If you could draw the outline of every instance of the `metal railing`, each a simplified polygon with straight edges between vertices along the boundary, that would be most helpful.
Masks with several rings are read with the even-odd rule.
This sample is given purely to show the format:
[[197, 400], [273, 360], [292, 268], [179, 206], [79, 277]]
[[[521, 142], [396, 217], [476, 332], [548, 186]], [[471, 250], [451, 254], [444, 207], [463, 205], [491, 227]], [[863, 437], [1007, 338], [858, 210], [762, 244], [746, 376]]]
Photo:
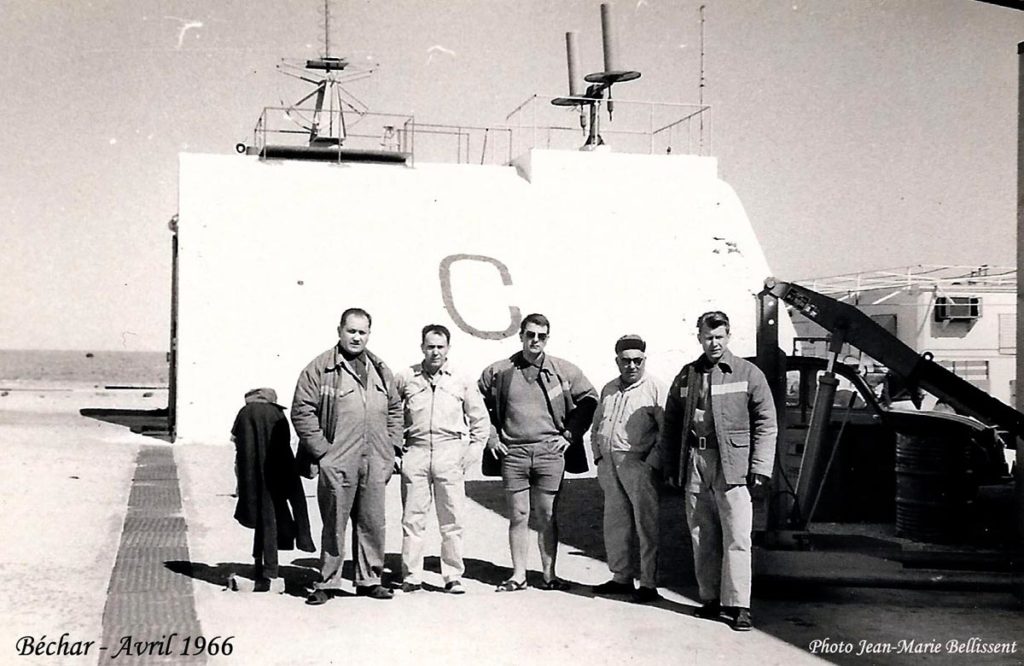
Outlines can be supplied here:
[[819, 292], [832, 296], [856, 294], [867, 291], [880, 290], [900, 291], [915, 288], [940, 290], [965, 287], [1004, 290], [1013, 290], [1016, 286], [1016, 269], [1012, 267], [983, 265], [979, 266], [951, 265], [917, 265], [904, 267], [798, 280], [800, 284]]
[[[608, 99], [598, 103], [599, 133], [605, 145], [617, 152], [644, 154], [677, 154], [712, 155], [710, 106], [705, 105], [613, 99], [614, 113], [609, 121]], [[586, 141], [588, 133], [584, 126], [590, 120], [589, 106], [554, 106], [550, 102], [557, 97], [533, 94], [506, 116], [506, 122], [513, 130], [515, 138], [514, 152], [517, 156], [533, 148], [580, 149]]]
[[351, 112], [344, 114], [338, 110], [324, 110], [314, 124], [314, 109], [290, 107], [265, 107], [256, 124], [253, 134], [253, 145], [257, 154], [262, 154], [267, 145], [301, 146], [309, 144], [314, 135], [327, 142], [334, 141], [343, 145], [347, 148], [411, 154], [414, 150], [413, 116], [406, 114], [372, 113], [355, 114]]
[[[535, 148], [577, 150], [586, 142], [587, 133], [581, 125], [581, 114], [589, 115], [589, 107], [557, 107], [550, 104], [553, 98], [533, 94], [506, 116], [506, 125], [484, 126], [457, 124], [420, 123], [410, 114], [340, 112], [336, 109], [324, 110], [315, 118], [313, 108], [265, 107], [254, 128], [252, 147], [239, 146], [240, 151], [264, 156], [267, 146], [315, 146], [407, 156], [406, 163], [427, 162], [492, 165], [509, 165], [517, 157]], [[608, 121], [607, 99], [598, 104], [600, 135], [604, 144], [616, 152], [647, 154], [680, 154], [709, 155], [711, 151], [710, 107], [691, 104], [660, 103], [615, 99], [613, 119]], [[346, 159], [339, 149], [339, 161]]]

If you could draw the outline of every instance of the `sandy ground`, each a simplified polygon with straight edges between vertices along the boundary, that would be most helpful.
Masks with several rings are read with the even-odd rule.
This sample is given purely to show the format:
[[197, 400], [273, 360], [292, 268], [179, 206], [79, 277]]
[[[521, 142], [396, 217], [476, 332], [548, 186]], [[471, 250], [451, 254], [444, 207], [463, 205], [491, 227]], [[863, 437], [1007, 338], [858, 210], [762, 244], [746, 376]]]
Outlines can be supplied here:
[[153, 441], [119, 426], [81, 417], [78, 406], [121, 407], [155, 408], [154, 400], [95, 390], [82, 385], [68, 390], [12, 391], [0, 398], [0, 488], [4, 489], [0, 498], [0, 577], [4, 582], [0, 605], [0, 664], [15, 662], [15, 640], [24, 635], [57, 637], [64, 632], [84, 640], [98, 640], [102, 633], [102, 617], [111, 570], [117, 553], [137, 447]]
[[[692, 618], [694, 587], [678, 521], [679, 501], [667, 501], [663, 529], [663, 602], [650, 606], [592, 596], [587, 587], [608, 579], [600, 538], [600, 502], [594, 479], [575, 479], [566, 489], [558, 573], [577, 585], [568, 593], [529, 590], [510, 594], [495, 594], [493, 584], [504, 578], [510, 563], [500, 489], [492, 481], [471, 481], [466, 540], [468, 594], [458, 598], [426, 590], [384, 602], [344, 595], [319, 608], [303, 605], [302, 587], [317, 557], [296, 551], [281, 553], [290, 590], [284, 595], [232, 593], [223, 587], [230, 572], [249, 573], [251, 533], [233, 522], [232, 448], [212, 445], [174, 446], [188, 531], [193, 591], [202, 632], [207, 638], [232, 636], [233, 654], [211, 658], [210, 663], [262, 664], [405, 663], [563, 664], [567, 663], [788, 664], [826, 661], [836, 663], [1024, 663], [1024, 619], [1011, 594], [814, 587], [755, 588], [755, 631], [738, 635], [723, 624]], [[57, 637], [64, 631], [81, 640], [100, 640], [106, 591], [116, 553], [137, 451], [142, 444], [165, 444], [79, 413], [82, 408], [152, 409], [166, 405], [166, 392], [146, 397], [142, 391], [104, 391], [81, 385], [65, 391], [16, 390], [0, 398], [0, 483], [2, 487], [0, 570], [6, 585], [0, 599], [0, 663], [96, 663], [94, 658], [17, 657], [15, 642], [22, 635]], [[861, 641], [898, 646], [899, 640], [933, 641], [944, 645], [939, 655], [859, 654]], [[976, 637], [986, 642], [1019, 641], [1015, 655], [949, 654], [945, 641]], [[398, 569], [400, 500], [397, 481], [389, 484], [387, 549], [389, 569]], [[842, 571], [844, 560], [804, 559], [806, 569]], [[319, 544], [320, 525], [311, 481], [307, 483], [314, 537]], [[438, 537], [431, 524], [427, 566], [437, 572]], [[825, 640], [849, 653], [811, 654], [810, 645]], [[760, 558], [774, 566], [793, 566], [772, 553]], [[426, 584], [440, 586], [439, 574], [428, 574]], [[536, 576], [539, 562], [534, 548], [530, 567]]]

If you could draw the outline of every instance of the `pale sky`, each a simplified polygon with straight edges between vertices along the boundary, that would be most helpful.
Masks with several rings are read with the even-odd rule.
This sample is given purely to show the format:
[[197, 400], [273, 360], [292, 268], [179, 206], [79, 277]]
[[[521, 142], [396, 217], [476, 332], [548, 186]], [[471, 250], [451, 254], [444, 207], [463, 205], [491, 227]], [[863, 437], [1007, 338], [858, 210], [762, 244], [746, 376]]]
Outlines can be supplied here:
[[[1017, 42], [1024, 41], [1024, 12], [968, 0], [706, 0], [706, 103], [712, 106], [714, 151], [722, 177], [737, 191], [776, 276], [788, 280], [920, 263], [1013, 265], [1015, 261], [1016, 193]], [[0, 32], [0, 108], [4, 126], [0, 167], [0, 348], [162, 350], [168, 347], [170, 311], [170, 217], [176, 212], [178, 152], [232, 153], [238, 141], [248, 141], [261, 108], [295, 100], [308, 90], [274, 70], [281, 58], [315, 57], [323, 47], [319, 0], [111, 0], [107, 1], [7, 0]], [[334, 0], [332, 40], [334, 54], [381, 64], [374, 77], [349, 87], [376, 112], [414, 113], [418, 122], [498, 125], [528, 95], [566, 93], [564, 32], [579, 30], [585, 71], [601, 70], [599, 0]], [[621, 97], [669, 102], [697, 102], [699, 71], [699, 3], [662, 0], [614, 1], [621, 65], [644, 73]]]

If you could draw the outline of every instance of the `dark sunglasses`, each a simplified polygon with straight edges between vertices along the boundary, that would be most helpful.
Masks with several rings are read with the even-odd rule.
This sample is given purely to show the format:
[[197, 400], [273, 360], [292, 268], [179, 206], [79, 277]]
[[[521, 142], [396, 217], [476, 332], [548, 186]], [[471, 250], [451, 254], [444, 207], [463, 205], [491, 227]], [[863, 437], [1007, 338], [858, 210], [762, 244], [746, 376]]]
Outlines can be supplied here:
[[620, 358], [618, 361], [624, 365], [634, 365], [639, 366], [643, 364], [646, 359], [642, 357], [637, 358]]
[[541, 341], [545, 341], [548, 337], [548, 333], [537, 332], [531, 331], [527, 331], [523, 333], [527, 339], [536, 339]]

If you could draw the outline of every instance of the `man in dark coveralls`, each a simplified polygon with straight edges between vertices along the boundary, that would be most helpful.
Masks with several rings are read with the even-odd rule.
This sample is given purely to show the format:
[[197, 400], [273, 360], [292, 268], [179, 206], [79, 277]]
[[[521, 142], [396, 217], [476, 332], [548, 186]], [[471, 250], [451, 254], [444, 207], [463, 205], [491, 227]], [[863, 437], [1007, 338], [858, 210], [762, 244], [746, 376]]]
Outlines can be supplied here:
[[[296, 547], [304, 552], [312, 552], [316, 549], [312, 541], [305, 496], [296, 468], [290, 444], [290, 431], [284, 408], [277, 403], [276, 391], [269, 388], [258, 388], [245, 393], [245, 407], [238, 412], [231, 431], [236, 450], [236, 470], [238, 489], [238, 499], [234, 517], [243, 526], [254, 529], [253, 553], [255, 568], [253, 591], [284, 592], [284, 580], [278, 577], [278, 550], [291, 550]], [[233, 576], [229, 583], [232, 589], [239, 589], [239, 579]]]
[[338, 330], [339, 342], [315, 358], [299, 375], [290, 415], [304, 453], [317, 462], [319, 473], [317, 496], [323, 524], [321, 563], [321, 580], [306, 600], [311, 606], [326, 603], [331, 592], [339, 589], [344, 555], [344, 531], [350, 515], [353, 523], [353, 552], [356, 594], [376, 599], [391, 599], [394, 591], [382, 585], [385, 541], [385, 487], [393, 471], [396, 454], [401, 454], [403, 414], [392, 371], [379, 358], [366, 349], [372, 323], [371, 315], [361, 308], [349, 308], [342, 314]]

